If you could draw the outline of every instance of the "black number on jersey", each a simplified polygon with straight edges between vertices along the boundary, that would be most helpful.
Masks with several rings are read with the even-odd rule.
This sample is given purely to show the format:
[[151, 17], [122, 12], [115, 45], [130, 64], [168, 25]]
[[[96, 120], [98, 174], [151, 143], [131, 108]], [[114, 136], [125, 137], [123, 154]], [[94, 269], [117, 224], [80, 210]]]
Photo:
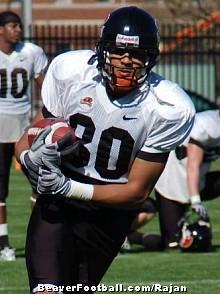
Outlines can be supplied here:
[[[122, 129], [114, 127], [111, 127], [107, 129], [102, 131], [99, 142], [97, 142], [97, 151], [95, 163], [95, 168], [102, 178], [117, 179], [121, 177], [128, 169], [131, 157], [134, 144], [134, 140], [128, 132], [127, 130]], [[70, 117], [70, 124], [74, 129], [79, 125], [83, 127], [84, 129], [81, 139], [86, 143], [92, 142], [96, 129], [94, 124], [91, 118], [85, 115], [79, 113]], [[90, 157], [90, 153], [86, 146], [82, 146], [78, 158], [74, 160], [74, 165], [78, 167], [82, 167], [87, 165], [89, 161]], [[114, 140], [118, 140], [120, 142], [119, 147], [117, 161], [114, 169], [109, 168], [109, 161], [111, 157], [111, 153], [114, 152], [113, 148], [113, 144]]]
[[[23, 68], [15, 68], [11, 73], [11, 77], [8, 77], [6, 69], [0, 69], [0, 97], [3, 98], [7, 98], [8, 80], [11, 82], [11, 92], [10, 94], [15, 98], [20, 98], [23, 96], [27, 89], [28, 85], [28, 75], [27, 71]], [[21, 89], [18, 88], [22, 87], [21, 88]], [[19, 81], [20, 78], [20, 83]]]

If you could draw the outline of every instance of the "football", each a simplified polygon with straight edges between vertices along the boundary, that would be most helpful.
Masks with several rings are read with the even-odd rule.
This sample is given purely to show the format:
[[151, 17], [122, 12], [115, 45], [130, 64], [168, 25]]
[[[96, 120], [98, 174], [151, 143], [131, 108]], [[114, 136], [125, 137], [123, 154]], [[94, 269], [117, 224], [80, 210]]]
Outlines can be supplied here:
[[69, 137], [71, 141], [73, 144], [76, 140], [75, 132], [74, 131], [67, 122], [63, 121], [65, 120], [61, 118], [47, 118], [40, 120], [32, 125], [28, 130], [27, 132], [28, 136], [28, 143], [31, 148], [32, 144], [37, 135], [45, 128], [48, 126], [51, 126], [51, 131], [47, 136], [45, 139], [45, 143], [50, 144], [55, 142], [63, 138], [64, 136], [69, 135]]

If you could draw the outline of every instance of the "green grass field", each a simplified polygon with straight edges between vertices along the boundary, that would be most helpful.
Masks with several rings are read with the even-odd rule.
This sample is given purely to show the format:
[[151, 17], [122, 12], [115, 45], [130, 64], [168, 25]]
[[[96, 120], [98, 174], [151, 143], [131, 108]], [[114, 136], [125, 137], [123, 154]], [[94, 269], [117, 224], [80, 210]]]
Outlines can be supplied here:
[[[169, 286], [170, 284], [187, 287], [187, 293], [192, 294], [199, 294], [220, 293], [220, 198], [206, 203], [212, 220], [214, 237], [213, 241], [216, 251], [209, 253], [196, 253], [192, 254], [182, 253], [177, 250], [161, 252], [143, 252], [124, 254], [118, 255], [102, 282], [102, 283], [114, 286], [117, 283], [122, 283], [126, 286], [131, 285], [149, 285], [156, 283]], [[10, 194], [8, 200], [8, 208], [9, 228], [11, 243], [16, 249], [16, 254], [17, 258], [15, 262], [6, 262], [0, 261], [0, 294], [29, 294], [27, 275], [25, 266], [24, 251], [26, 228], [31, 209], [29, 199], [31, 191], [29, 184], [20, 171], [16, 171], [12, 169], [10, 184]], [[156, 217], [154, 220], [142, 229], [147, 232], [158, 232], [158, 223]], [[220, 160], [213, 165], [213, 169], [220, 169]], [[157, 291], [151, 293], [160, 292]]]

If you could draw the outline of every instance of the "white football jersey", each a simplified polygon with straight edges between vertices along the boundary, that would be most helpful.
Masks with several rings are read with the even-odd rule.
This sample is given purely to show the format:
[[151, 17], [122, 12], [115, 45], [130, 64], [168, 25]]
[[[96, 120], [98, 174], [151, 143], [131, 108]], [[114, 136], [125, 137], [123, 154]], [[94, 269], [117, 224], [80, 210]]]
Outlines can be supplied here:
[[[210, 167], [211, 162], [217, 158], [220, 154], [220, 119], [219, 110], [211, 110], [197, 113], [195, 117], [195, 121], [191, 132], [189, 138], [188, 136], [183, 145], [186, 146], [190, 138], [198, 142], [204, 149], [204, 157], [200, 172], [200, 190], [204, 189], [205, 181], [205, 177]], [[190, 203], [190, 197], [187, 184], [187, 171], [186, 173], [187, 157], [182, 155], [182, 160], [178, 155], [178, 147], [176, 151], [172, 151], [169, 156], [166, 166], [155, 187], [158, 192], [166, 198], [177, 201], [181, 203]]]
[[32, 78], [37, 78], [47, 66], [47, 58], [45, 54], [42, 49], [38, 46], [34, 44], [26, 42], [19, 42], [16, 46], [15, 50], [9, 55], [4, 53], [0, 50], [0, 113], [5, 114], [22, 114], [26, 113], [30, 110], [31, 106], [31, 102], [28, 93], [28, 89], [29, 83]]
[[182, 142], [190, 132], [193, 123], [195, 110], [190, 99], [184, 91], [176, 84], [163, 78], [155, 73], [151, 73], [148, 83], [143, 84], [140, 89], [135, 90], [117, 100], [112, 100], [108, 95], [102, 78], [95, 64], [87, 63], [95, 52], [88, 50], [79, 50], [61, 54], [53, 60], [47, 72], [42, 88], [42, 97], [45, 107], [53, 116], [65, 118], [75, 130], [76, 135], [83, 140], [85, 144], [80, 151], [80, 155], [74, 165], [66, 162], [66, 167], [71, 171], [84, 176], [105, 182], [127, 182], [129, 170], [135, 157], [150, 160], [148, 155], [153, 153], [154, 157], [153, 161], [159, 160], [161, 153], [169, 152]]

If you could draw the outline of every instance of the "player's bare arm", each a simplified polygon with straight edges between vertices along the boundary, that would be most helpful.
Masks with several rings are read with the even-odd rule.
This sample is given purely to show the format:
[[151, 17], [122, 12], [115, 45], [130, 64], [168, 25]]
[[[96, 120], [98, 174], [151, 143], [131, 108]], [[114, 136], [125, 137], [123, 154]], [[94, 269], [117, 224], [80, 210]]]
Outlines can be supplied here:
[[203, 217], [207, 219], [208, 213], [206, 207], [201, 203], [200, 190], [200, 170], [202, 165], [204, 154], [204, 150], [202, 146], [195, 144], [189, 143], [187, 149], [188, 160], [187, 163], [187, 180], [188, 188], [190, 196], [191, 207], [199, 214]]
[[161, 173], [162, 173], [165, 163], [151, 162], [136, 158], [131, 169], [128, 179], [128, 182], [125, 184], [111, 184], [103, 186], [97, 185], [94, 186], [94, 192], [91, 200], [98, 202], [111, 205], [135, 205], [141, 202], [148, 197]]
[[45, 73], [42, 72], [35, 80], [38, 87], [41, 88], [41, 87], [43, 83], [43, 81], [45, 77]]
[[204, 153], [204, 149], [201, 147], [195, 144], [189, 143], [187, 149], [187, 177], [188, 187], [190, 195], [198, 195], [200, 190], [199, 186], [200, 178], [200, 169], [203, 159]]

